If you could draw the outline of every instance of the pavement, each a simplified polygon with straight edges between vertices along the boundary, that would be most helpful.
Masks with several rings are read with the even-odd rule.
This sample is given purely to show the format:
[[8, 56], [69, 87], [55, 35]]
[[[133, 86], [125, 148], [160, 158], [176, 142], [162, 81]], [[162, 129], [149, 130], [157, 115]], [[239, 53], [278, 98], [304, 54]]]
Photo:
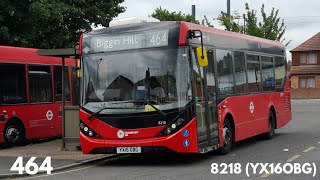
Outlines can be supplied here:
[[293, 99], [291, 100], [292, 104], [296, 105], [295, 104], [313, 105], [317, 105], [320, 104], [320, 99]]
[[0, 179], [5, 178], [21, 176], [16, 172], [12, 172], [9, 170], [19, 156], [22, 156], [24, 164], [32, 157], [37, 157], [34, 162], [40, 166], [46, 157], [51, 157], [51, 164], [53, 168], [53, 172], [55, 171], [59, 171], [79, 166], [97, 161], [106, 158], [110, 157], [110, 155], [83, 155], [81, 151], [77, 150], [72, 151], [62, 150], [61, 151], [61, 147], [62, 143], [60, 139], [43, 141], [30, 143], [25, 146], [18, 146], [10, 148], [0, 148]]

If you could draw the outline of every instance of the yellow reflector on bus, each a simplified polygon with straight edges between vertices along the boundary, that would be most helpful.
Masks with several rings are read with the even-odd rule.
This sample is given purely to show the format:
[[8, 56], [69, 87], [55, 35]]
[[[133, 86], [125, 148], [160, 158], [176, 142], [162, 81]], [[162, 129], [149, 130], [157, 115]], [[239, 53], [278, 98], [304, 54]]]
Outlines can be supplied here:
[[[145, 105], [145, 109], [144, 112], [149, 112], [156, 111], [156, 109], [155, 109], [151, 106], [149, 105]], [[160, 109], [160, 105], [152, 105], [158, 109]]]

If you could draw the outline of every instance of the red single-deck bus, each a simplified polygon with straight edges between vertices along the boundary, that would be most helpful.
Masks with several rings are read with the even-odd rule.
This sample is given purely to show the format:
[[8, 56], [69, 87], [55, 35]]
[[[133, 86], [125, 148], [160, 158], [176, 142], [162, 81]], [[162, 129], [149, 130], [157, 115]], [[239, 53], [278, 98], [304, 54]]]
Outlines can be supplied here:
[[218, 149], [224, 154], [230, 151], [233, 143], [254, 136], [263, 134], [267, 140], [273, 137], [276, 129], [286, 125], [291, 119], [291, 111], [289, 79], [286, 75], [286, 66], [285, 47], [279, 42], [202, 26], [185, 22], [160, 22], [156, 23], [141, 23], [111, 27], [83, 34], [80, 40], [80, 47], [82, 58], [81, 63], [83, 72], [80, 117], [80, 138], [83, 154], [112, 153], [139, 153], [164, 151], [183, 153], [203, 153]]
[[[32, 139], [38, 139], [61, 136], [62, 132], [62, 119], [60, 114], [62, 103], [62, 73], [61, 58], [57, 58], [40, 56], [36, 54], [37, 49], [13, 47], [4, 46], [0, 46], [0, 122], [0, 142], [10, 146]], [[73, 102], [73, 95], [71, 90], [73, 85], [76, 80], [72, 78], [71, 72], [75, 73], [75, 59], [66, 59], [65, 74], [66, 99], [68, 105]]]

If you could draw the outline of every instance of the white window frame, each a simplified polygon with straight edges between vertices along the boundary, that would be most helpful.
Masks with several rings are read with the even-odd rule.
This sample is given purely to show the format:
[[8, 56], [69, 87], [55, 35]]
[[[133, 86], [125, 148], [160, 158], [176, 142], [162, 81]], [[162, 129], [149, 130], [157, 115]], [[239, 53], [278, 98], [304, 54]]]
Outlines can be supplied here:
[[313, 52], [309, 52], [311, 53], [301, 53], [300, 56], [300, 64], [317, 64], [317, 53]]
[[[316, 80], [315, 76], [306, 76], [302, 77], [299, 77], [299, 88], [316, 88]], [[303, 83], [301, 82], [304, 81]]]

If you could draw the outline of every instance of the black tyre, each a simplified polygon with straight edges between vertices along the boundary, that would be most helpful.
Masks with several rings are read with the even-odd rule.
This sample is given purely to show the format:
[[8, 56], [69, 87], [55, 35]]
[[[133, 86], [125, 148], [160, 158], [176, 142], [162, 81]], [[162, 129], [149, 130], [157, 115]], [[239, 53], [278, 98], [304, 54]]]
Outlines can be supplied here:
[[222, 155], [228, 154], [231, 150], [233, 146], [234, 140], [234, 133], [233, 133], [234, 131], [229, 120], [227, 119], [225, 119], [223, 129], [223, 135], [224, 143], [224, 147], [221, 147], [219, 150], [220, 154], [224, 154]]
[[5, 138], [5, 146], [10, 147], [17, 145], [21, 145], [25, 143], [25, 134], [23, 128], [19, 126], [16, 124], [11, 124], [6, 127], [4, 136]]
[[269, 140], [273, 138], [275, 134], [275, 119], [274, 115], [270, 110], [269, 115], [269, 119], [268, 128], [268, 132], [264, 134], [264, 138], [267, 140]]

